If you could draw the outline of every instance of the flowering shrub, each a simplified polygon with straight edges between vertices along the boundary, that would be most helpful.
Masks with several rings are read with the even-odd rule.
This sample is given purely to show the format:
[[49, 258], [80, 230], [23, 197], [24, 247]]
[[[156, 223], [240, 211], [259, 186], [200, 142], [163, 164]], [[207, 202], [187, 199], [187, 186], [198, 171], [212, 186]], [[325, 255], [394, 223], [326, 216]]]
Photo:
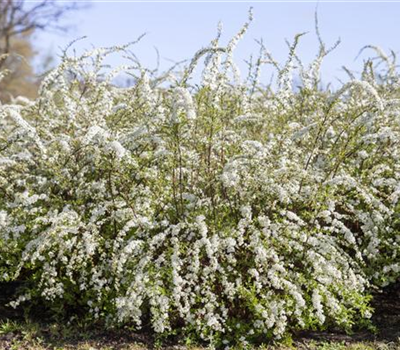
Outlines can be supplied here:
[[[18, 98], [12, 104], [0, 106], [0, 281], [25, 280], [26, 288], [11, 305], [43, 299], [52, 305], [81, 307], [94, 319], [103, 319], [111, 324], [128, 323], [139, 328], [148, 322], [156, 333], [168, 333], [180, 329], [217, 344], [245, 343], [262, 337], [279, 338], [291, 331], [337, 325], [347, 328], [371, 314], [368, 291], [371, 285], [384, 286], [400, 277], [400, 237], [400, 155], [399, 80], [394, 59], [375, 49], [387, 69], [379, 72], [368, 59], [359, 80], [350, 73], [350, 81], [337, 91], [319, 89], [319, 69], [323, 58], [329, 51], [322, 42], [316, 59], [306, 69], [296, 57], [297, 35], [285, 65], [279, 65], [261, 44], [260, 58], [249, 68], [248, 80], [241, 80], [233, 59], [233, 50], [247, 28], [248, 24], [223, 48], [219, 46], [219, 34], [208, 48], [200, 50], [181, 74], [156, 75], [137, 64], [120, 68], [137, 74], [135, 83], [130, 88], [117, 88], [110, 83], [120, 69], [105, 73], [102, 60], [109, 54], [126, 48], [97, 49], [78, 57], [64, 56], [60, 65], [45, 78], [40, 89], [40, 96], [34, 101]], [[263, 87], [258, 80], [263, 64], [272, 64], [278, 71], [277, 88]], [[200, 84], [190, 84], [191, 73], [204, 57], [205, 66]], [[298, 72], [302, 84], [295, 92], [292, 85], [294, 71]]]

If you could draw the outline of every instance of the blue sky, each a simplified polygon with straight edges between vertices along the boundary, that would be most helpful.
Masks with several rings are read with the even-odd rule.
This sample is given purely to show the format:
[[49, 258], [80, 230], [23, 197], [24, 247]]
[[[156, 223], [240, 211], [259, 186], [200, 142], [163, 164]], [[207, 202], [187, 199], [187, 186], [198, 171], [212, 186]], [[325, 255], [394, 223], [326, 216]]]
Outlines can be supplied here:
[[[252, 6], [254, 10], [254, 20], [248, 32], [237, 48], [236, 59], [242, 69], [246, 68], [243, 62], [251, 54], [257, 54], [258, 47], [254, 40], [263, 38], [265, 45], [278, 61], [284, 61], [288, 51], [285, 39], [292, 40], [295, 34], [301, 32], [309, 32], [301, 41], [299, 47], [299, 55], [307, 63], [317, 54], [318, 44], [314, 30], [314, 14], [317, 2], [305, 2], [287, 3], [269, 2], [259, 3], [255, 2], [237, 3], [231, 2], [199, 3], [183, 2], [179, 3], [157, 2], [92, 2], [89, 8], [81, 10], [67, 20], [75, 26], [66, 34], [43, 33], [36, 35], [35, 41], [41, 55], [59, 52], [59, 47], [64, 47], [73, 39], [83, 36], [89, 37], [75, 45], [78, 51], [93, 46], [108, 46], [130, 42], [146, 31], [146, 37], [137, 45], [132, 48], [145, 66], [154, 67], [156, 63], [156, 46], [161, 56], [161, 68], [170, 67], [170, 60], [178, 61], [191, 58], [198, 49], [205, 46], [214, 38], [218, 22], [222, 21], [224, 29], [222, 43], [226, 43], [240, 28], [247, 18], [248, 9]], [[377, 2], [373, 3], [356, 3], [352, 2], [328, 3], [320, 1], [318, 7], [320, 30], [324, 40], [328, 46], [333, 44], [340, 36], [342, 43], [326, 60], [323, 69], [323, 81], [334, 81], [345, 76], [341, 71], [341, 66], [345, 65], [352, 69], [360, 67], [368, 52], [355, 60], [360, 48], [368, 44], [377, 45], [386, 50], [392, 49], [396, 52], [400, 51], [400, 3]], [[109, 61], [113, 66], [124, 62], [121, 57], [115, 57]]]

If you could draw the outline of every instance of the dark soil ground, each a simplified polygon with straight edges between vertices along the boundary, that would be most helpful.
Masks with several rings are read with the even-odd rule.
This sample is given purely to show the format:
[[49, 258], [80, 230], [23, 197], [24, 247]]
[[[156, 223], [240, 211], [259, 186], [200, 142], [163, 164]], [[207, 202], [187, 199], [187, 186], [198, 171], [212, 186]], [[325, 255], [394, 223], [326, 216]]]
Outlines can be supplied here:
[[[0, 284], [0, 349], [66, 349], [136, 349], [151, 349], [157, 347], [157, 342], [151, 332], [134, 332], [127, 330], [105, 330], [100, 327], [96, 327], [81, 329], [75, 329], [64, 325], [47, 322], [39, 317], [37, 311], [27, 318], [20, 312], [5, 306], [12, 296], [17, 284]], [[372, 305], [375, 310], [372, 318], [372, 322], [376, 328], [376, 332], [365, 330], [357, 330], [352, 334], [347, 334], [340, 331], [312, 332], [308, 331], [295, 334], [293, 347], [271, 347], [271, 349], [320, 349], [331, 350], [354, 349], [358, 350], [391, 349], [400, 349], [400, 282], [399, 282], [374, 295]], [[186, 348], [177, 339], [165, 341], [161, 347], [166, 348], [182, 349]], [[315, 346], [322, 343], [322, 347]], [[328, 346], [323, 344], [334, 344]], [[196, 347], [190, 346], [194, 350]]]

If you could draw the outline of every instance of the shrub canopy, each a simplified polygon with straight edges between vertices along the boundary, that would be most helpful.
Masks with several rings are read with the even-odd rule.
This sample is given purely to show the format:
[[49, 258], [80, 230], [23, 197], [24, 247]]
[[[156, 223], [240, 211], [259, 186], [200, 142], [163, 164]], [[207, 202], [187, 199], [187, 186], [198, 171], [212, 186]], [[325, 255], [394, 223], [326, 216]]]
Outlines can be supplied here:
[[[27, 285], [12, 305], [45, 299], [55, 310], [68, 306], [84, 310], [88, 317], [114, 324], [128, 323], [138, 328], [149, 323], [156, 333], [169, 333], [181, 329], [184, 334], [194, 334], [217, 345], [280, 337], [295, 330], [322, 328], [333, 324], [347, 328], [372, 314], [368, 304], [370, 287], [385, 285], [399, 278], [400, 182], [400, 159], [399, 78], [394, 58], [374, 48], [386, 69], [375, 68], [372, 60], [366, 61], [360, 78], [352, 76], [339, 90], [321, 89], [319, 71], [322, 60], [329, 51], [322, 42], [317, 57], [307, 68], [302, 65], [295, 51], [300, 36], [296, 37], [285, 64], [279, 65], [262, 45], [259, 59], [250, 67], [247, 80], [240, 79], [232, 58], [234, 47], [247, 28], [248, 23], [223, 49], [219, 45], [219, 34], [208, 48], [200, 50], [181, 74], [157, 74], [135, 63], [112, 71], [103, 70], [103, 60], [110, 53], [124, 51], [126, 47], [97, 49], [77, 57], [64, 56], [60, 65], [45, 78], [36, 101], [18, 98], [11, 104], [0, 106], [0, 281], [23, 280]], [[276, 89], [259, 83], [260, 71], [264, 64], [272, 64], [277, 71]], [[126, 89], [113, 86], [112, 79], [121, 69], [136, 75], [135, 83]], [[192, 71], [204, 59], [204, 68], [200, 83], [191, 83]], [[294, 71], [302, 83], [295, 91], [292, 85]]]

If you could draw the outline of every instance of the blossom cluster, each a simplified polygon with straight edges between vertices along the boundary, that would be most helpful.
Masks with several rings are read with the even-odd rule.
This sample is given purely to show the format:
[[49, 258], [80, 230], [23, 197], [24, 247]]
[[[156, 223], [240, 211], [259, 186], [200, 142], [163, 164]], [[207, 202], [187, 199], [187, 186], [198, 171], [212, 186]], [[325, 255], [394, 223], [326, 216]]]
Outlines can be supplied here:
[[[369, 292], [372, 286], [385, 286], [400, 277], [400, 86], [394, 58], [381, 59], [388, 69], [378, 70], [368, 59], [359, 78], [353, 77], [339, 90], [322, 89], [319, 84], [319, 68], [327, 51], [322, 42], [319, 54], [307, 69], [301, 65], [295, 52], [299, 36], [295, 40], [286, 63], [280, 66], [262, 46], [259, 59], [250, 69], [247, 79], [241, 80], [233, 59], [233, 49], [247, 28], [248, 23], [225, 48], [219, 47], [220, 33], [207, 49], [200, 50], [181, 74], [158, 74], [135, 64], [122, 68], [135, 76], [135, 84], [126, 88], [113, 86], [112, 79], [119, 71], [104, 72], [103, 61], [109, 53], [124, 51], [125, 47], [94, 50], [77, 57], [64, 56], [60, 65], [43, 80], [38, 99], [31, 101], [21, 97], [0, 108], [0, 281], [23, 280], [26, 286], [11, 304], [15, 307], [36, 300], [44, 300], [51, 305], [84, 309], [89, 317], [113, 324], [127, 323], [138, 328], [150, 324], [156, 333], [166, 333], [181, 330], [215, 344], [231, 344], [280, 337], [298, 329], [314, 329], [334, 325], [346, 328], [371, 315]], [[270, 63], [278, 72], [277, 88], [260, 84], [260, 69]], [[191, 83], [191, 74], [204, 56], [206, 60], [201, 83]], [[291, 84], [297, 67], [302, 84], [296, 91]]]

